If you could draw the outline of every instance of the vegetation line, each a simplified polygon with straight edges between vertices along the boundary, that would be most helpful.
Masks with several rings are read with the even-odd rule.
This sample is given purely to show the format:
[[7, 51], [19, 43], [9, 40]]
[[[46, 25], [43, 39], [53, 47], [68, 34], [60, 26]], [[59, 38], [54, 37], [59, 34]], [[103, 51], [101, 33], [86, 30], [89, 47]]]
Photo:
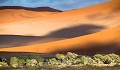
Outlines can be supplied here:
[[54, 58], [44, 58], [39, 55], [41, 54], [35, 54], [22, 56], [16, 57], [11, 57], [8, 59], [1, 57], [0, 60], [0, 68], [8, 69], [10, 68], [14, 69], [19, 68], [19, 69], [24, 68], [30, 68], [45, 69], [61, 69], [70, 67], [75, 68], [89, 67], [108, 67], [119, 66], [120, 64], [120, 56], [112, 53], [113, 54], [97, 54], [93, 56], [86, 56], [82, 55], [78, 56], [78, 54], [73, 53], [69, 52], [65, 55], [66, 54], [56, 54]]

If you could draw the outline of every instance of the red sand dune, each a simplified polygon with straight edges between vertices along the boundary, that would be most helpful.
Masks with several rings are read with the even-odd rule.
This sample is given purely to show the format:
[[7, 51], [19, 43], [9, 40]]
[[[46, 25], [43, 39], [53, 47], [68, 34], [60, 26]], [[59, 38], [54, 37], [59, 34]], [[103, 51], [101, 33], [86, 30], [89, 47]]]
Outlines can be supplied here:
[[[52, 53], [65, 52], [69, 51], [76, 50], [83, 53], [85, 52], [91, 54], [99, 51], [100, 52], [110, 52], [114, 53], [115, 52], [119, 52], [119, 49], [120, 47], [115, 46], [115, 45], [111, 47], [110, 44], [107, 48], [106, 50], [105, 47], [103, 47], [99, 45], [102, 45], [109, 43], [118, 43], [119, 45], [120, 41], [120, 27], [116, 27], [116, 28], [106, 30], [92, 34], [79, 37], [69, 39], [58, 41], [52, 42], [41, 44], [34, 45], [28, 46], [24, 46], [9, 48], [1, 48], [0, 51], [3, 52], [28, 52], [43, 53]], [[95, 43], [96, 45], [95, 49], [93, 49], [89, 46], [91, 45], [94, 45]], [[82, 49], [86, 49], [87, 50], [82, 50]], [[100, 46], [101, 47], [97, 47], [99, 46]]]
[[[0, 26], [0, 34], [13, 35], [21, 35], [46, 36], [54, 37], [59, 38], [66, 37], [64, 38], [69, 38], [71, 39], [68, 39], [57, 41], [40, 44], [26, 46], [22, 46], [9, 48], [1, 48], [0, 51], [3, 52], [26, 52], [45, 53], [54, 53], [72, 51], [80, 51], [78, 52], [83, 53], [85, 52], [90, 54], [98, 52], [109, 52], [113, 53], [115, 52], [120, 53], [119, 51], [120, 35], [120, 0], [112, 0], [112, 1], [97, 5], [88, 7], [86, 8], [72, 10], [46, 16], [39, 18], [34, 18], [17, 22], [5, 23], [1, 23]], [[102, 30], [104, 31], [99, 32], [97, 31]], [[103, 29], [107, 29], [108, 30], [103, 30]], [[72, 37], [76, 37], [74, 38], [70, 38]], [[93, 29], [94, 27], [96, 29]], [[73, 36], [69, 36], [71, 35], [73, 35]], [[92, 28], [93, 30], [91, 31]], [[76, 33], [81, 33], [79, 34]], [[76, 34], [76, 35], [75, 35], [72, 34]], [[98, 33], [95, 33], [96, 32]], [[80, 37], [77, 37], [78, 36]]]
[[17, 6], [3, 6], [1, 7], [0, 8], [0, 25], [2, 23], [6, 23], [19, 21], [29, 19], [36, 18], [40, 17], [38, 18], [52, 14], [54, 14], [62, 11], [48, 7], [43, 7], [33, 8], [29, 8]]
[[111, 1], [97, 5], [92, 6], [80, 9], [71, 10], [63, 12], [56, 14], [54, 14], [42, 17], [43, 18], [33, 18], [28, 20], [24, 20], [19, 22], [3, 23], [5, 24], [1, 23], [0, 26], [0, 34], [17, 35], [28, 35], [32, 36], [30, 35], [39, 36], [44, 36], [50, 34], [52, 32], [66, 28], [69, 28], [74, 26], [91, 25], [101, 26], [105, 28], [110, 28], [115, 27], [120, 25], [120, 15], [119, 17], [120, 13], [120, 0], [114, 0], [112, 1]]

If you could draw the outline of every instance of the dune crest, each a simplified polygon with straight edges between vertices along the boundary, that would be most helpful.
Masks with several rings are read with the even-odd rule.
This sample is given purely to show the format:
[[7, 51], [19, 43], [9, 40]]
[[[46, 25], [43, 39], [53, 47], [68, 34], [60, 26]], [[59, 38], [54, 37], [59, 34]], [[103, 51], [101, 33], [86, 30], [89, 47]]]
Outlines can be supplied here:
[[18, 6], [1, 6], [0, 9], [0, 16], [1, 14], [0, 19], [0, 24], [7, 23], [13, 22], [11, 23], [15, 22], [19, 22], [18, 21], [30, 19], [36, 18], [40, 17], [38, 18], [52, 14], [59, 13], [57, 12], [62, 12], [62, 11], [48, 7], [44, 7], [30, 8]]

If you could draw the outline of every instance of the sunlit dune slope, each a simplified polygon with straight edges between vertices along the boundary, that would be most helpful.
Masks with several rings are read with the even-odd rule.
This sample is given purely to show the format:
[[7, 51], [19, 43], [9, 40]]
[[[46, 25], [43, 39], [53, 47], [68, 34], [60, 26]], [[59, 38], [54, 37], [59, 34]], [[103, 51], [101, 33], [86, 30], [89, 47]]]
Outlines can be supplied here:
[[[92, 34], [78, 37], [64, 40], [52, 42], [41, 44], [34, 45], [28, 46], [24, 46], [9, 48], [1, 48], [0, 51], [3, 52], [3, 51], [6, 52], [29, 52], [44, 53], [53, 53], [64, 52], [71, 51], [75, 51], [83, 53], [85, 52], [91, 54], [96, 52], [100, 52], [104, 53], [105, 52], [109, 52], [113, 53], [115, 52], [119, 52], [120, 48], [120, 46], [118, 47], [115, 45], [112, 46], [112, 43], [116, 43], [120, 44], [120, 27], [116, 27], [116, 28], [106, 30]], [[107, 45], [105, 44], [110, 43], [110, 45], [106, 47], [107, 46], [100, 46], [103, 45]], [[95, 47], [93, 49], [92, 46], [93, 46]], [[95, 46], [93, 45], [97, 45]]]
[[47, 7], [33, 8], [28, 8], [16, 6], [2, 6], [4, 7], [0, 7], [0, 24], [6, 23], [15, 22], [28, 19], [37, 18], [39, 17], [40, 18], [44, 16], [51, 15], [49, 14], [54, 14], [60, 12], [60, 11]]
[[10, 34], [17, 35], [29, 35], [40, 36], [44, 36], [49, 35], [47, 36], [51, 36], [55, 37], [49, 33], [53, 32], [52, 33], [56, 31], [63, 30], [61, 29], [69, 28], [75, 26], [89, 25], [100, 26], [104, 27], [104, 29], [106, 28], [110, 28], [115, 27], [120, 25], [120, 0], [111, 0], [113, 1], [106, 2], [101, 4], [88, 7], [80, 9], [71, 10], [63, 12], [57, 14], [53, 14], [46, 16], [45, 16], [41, 18], [33, 18], [28, 20], [24, 20], [19, 22], [0, 24], [0, 34], [7, 34], [12, 35]]

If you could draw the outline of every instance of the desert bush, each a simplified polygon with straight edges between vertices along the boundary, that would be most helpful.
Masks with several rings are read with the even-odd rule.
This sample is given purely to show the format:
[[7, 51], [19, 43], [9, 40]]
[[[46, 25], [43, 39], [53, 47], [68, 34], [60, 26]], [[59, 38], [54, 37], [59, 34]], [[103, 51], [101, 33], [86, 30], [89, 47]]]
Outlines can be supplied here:
[[104, 64], [105, 60], [104, 55], [100, 54], [97, 54], [93, 56], [93, 58], [97, 64]]
[[19, 68], [24, 67], [26, 62], [25, 59], [21, 59], [16, 57], [11, 57], [10, 60], [10, 65], [14, 68]]
[[119, 64], [120, 62], [120, 56], [112, 53], [113, 54], [108, 54], [109, 58], [111, 58], [112, 61], [110, 62], [113, 63]]
[[109, 64], [110, 66], [115, 65], [120, 63], [120, 59], [119, 55], [113, 54], [107, 54], [109, 55], [104, 55], [104, 60], [105, 60], [104, 64]]
[[43, 59], [39, 54], [29, 54], [31, 55], [20, 56], [17, 58], [22, 59], [26, 59], [24, 60], [31, 59], [35, 59], [39, 62], [43, 62], [44, 61], [44, 57]]
[[53, 65], [57, 65], [61, 62], [55, 58], [51, 58], [50, 60], [49, 58], [48, 64], [55, 66]]
[[63, 68], [67, 66], [68, 65], [63, 62], [60, 61], [62, 60], [57, 60], [56, 58], [52, 58], [50, 59], [49, 59], [47, 67], [49, 66], [49, 68]]
[[38, 54], [31, 54], [33, 55], [28, 55], [28, 59], [36, 59], [38, 61], [44, 61], [44, 59]]
[[61, 54], [56, 54], [56, 56], [55, 57], [60, 60], [63, 60], [67, 57], [65, 55]]
[[107, 64], [109, 64], [107, 65], [112, 66], [120, 63], [120, 56], [115, 54], [109, 54], [105, 55], [98, 54], [94, 55], [93, 59], [98, 63], [96, 64], [104, 64], [102, 65]]
[[78, 57], [78, 54], [73, 53], [69, 52], [67, 53], [67, 57], [71, 59], [71, 58], [75, 58], [74, 59]]
[[76, 64], [81, 64], [82, 62], [81, 58], [77, 58], [76, 60]]
[[38, 63], [36, 59], [27, 59], [26, 62], [26, 66], [29, 67], [37, 67], [38, 65]]
[[67, 55], [59, 54], [56, 55], [56, 58], [61, 61], [61, 65], [64, 66], [68, 66], [73, 65], [77, 63], [76, 60], [78, 56], [78, 55], [74, 53], [68, 52]]
[[7, 63], [5, 62], [0, 62], [0, 68], [5, 68], [9, 67]]
[[19, 67], [18, 60], [18, 58], [16, 57], [11, 57], [10, 60], [10, 65], [15, 68]]
[[96, 63], [95, 60], [94, 60], [90, 57], [86, 56], [82, 56], [80, 57], [81, 61], [81, 64], [87, 65], [91, 65]]
[[24, 67], [26, 63], [25, 59], [19, 59], [18, 57], [17, 61], [18, 63], [18, 67]]
[[43, 67], [45, 63], [46, 62], [38, 62], [38, 66], [41, 67]]
[[[44, 63], [44, 58], [43, 58], [38, 54], [29, 54], [31, 55], [22, 56], [18, 57], [21, 62], [19, 63], [21, 67], [23, 64], [25, 66], [26, 64], [27, 67], [32, 66], [32, 67], [37, 66], [42, 67]], [[36, 61], [37, 61], [37, 62], [36, 63]]]
[[47, 59], [49, 61], [46, 61], [45, 63], [44, 58], [43, 59], [40, 55], [36, 54], [29, 55], [17, 57], [12, 57], [9, 59], [8, 60], [8, 64], [2, 59], [0, 60], [4, 62], [0, 62], [0, 67], [9, 67], [8, 65], [9, 63], [11, 67], [14, 68], [25, 68], [23, 67], [32, 68], [51, 68], [49, 69], [60, 68], [75, 67], [75, 68], [78, 67], [85, 67], [83, 66], [88, 67], [86, 66], [97, 67], [95, 66], [99, 67], [110, 66], [120, 65], [120, 56], [115, 54], [109, 54], [105, 55], [101, 54], [97, 54], [91, 57], [87, 56], [79, 55], [79, 56], [78, 58], [78, 54], [73, 53], [69, 52], [66, 55], [62, 54], [55, 54], [57, 55], [53, 58]]

